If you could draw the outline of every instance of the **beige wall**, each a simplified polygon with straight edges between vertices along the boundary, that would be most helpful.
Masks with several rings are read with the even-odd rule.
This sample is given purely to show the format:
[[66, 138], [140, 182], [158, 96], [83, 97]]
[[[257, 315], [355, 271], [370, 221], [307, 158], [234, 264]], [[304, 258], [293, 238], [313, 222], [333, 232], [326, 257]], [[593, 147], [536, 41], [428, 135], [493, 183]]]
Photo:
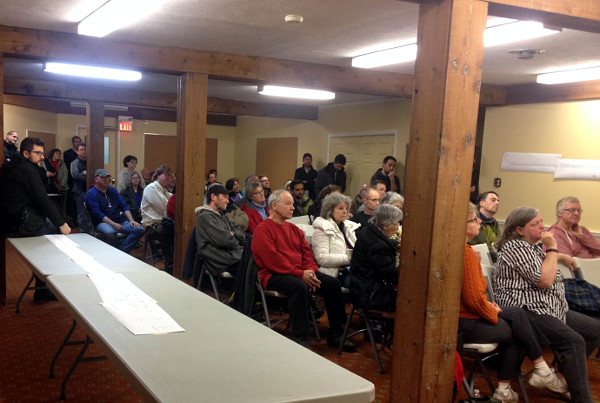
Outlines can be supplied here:
[[[16, 131], [19, 133], [20, 139], [25, 138], [27, 129], [32, 130], [51, 133], [57, 133], [57, 128], [56, 115], [52, 113], [39, 111], [6, 104], [4, 106], [4, 130], [3, 137], [9, 131]], [[61, 144], [57, 138], [57, 144]]]
[[500, 171], [502, 156], [506, 152], [557, 153], [568, 159], [600, 159], [600, 101], [537, 104], [488, 108], [486, 115], [480, 183], [480, 191], [493, 190], [493, 179], [499, 176], [502, 180], [502, 186], [495, 190], [500, 194], [501, 204], [497, 219], [504, 220], [511, 210], [519, 206], [529, 206], [539, 208], [546, 225], [551, 225], [555, 220], [555, 204], [561, 198], [567, 196], [576, 196], [581, 200], [584, 211], [581, 223], [592, 231], [600, 231], [600, 210], [597, 205], [600, 200], [600, 181], [564, 180], [554, 180], [552, 174], [513, 172]]

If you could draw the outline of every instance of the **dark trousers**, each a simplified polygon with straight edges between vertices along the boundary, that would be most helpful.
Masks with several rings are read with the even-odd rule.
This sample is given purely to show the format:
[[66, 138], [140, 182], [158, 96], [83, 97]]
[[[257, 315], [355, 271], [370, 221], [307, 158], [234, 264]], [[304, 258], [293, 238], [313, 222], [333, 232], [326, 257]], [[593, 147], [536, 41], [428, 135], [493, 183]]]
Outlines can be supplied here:
[[[309, 292], [307, 284], [301, 279], [291, 275], [279, 274], [273, 274], [267, 284], [267, 289], [278, 291], [284, 294], [288, 297], [288, 306], [293, 336], [300, 338], [307, 337], [309, 330], [309, 309], [311, 309]], [[330, 326], [330, 334], [334, 334], [341, 333], [342, 327], [346, 321], [346, 314], [343, 302], [340, 284], [338, 280], [328, 275], [318, 272], [315, 274], [321, 282], [320, 287], [316, 289], [316, 294], [324, 298]]]
[[484, 319], [459, 319], [460, 328], [463, 333], [463, 339], [465, 343], [499, 343], [500, 366], [498, 370], [498, 379], [503, 380], [509, 380], [520, 374], [520, 353], [522, 349], [532, 361], [542, 355], [542, 351], [537, 339], [537, 335], [529, 321], [527, 313], [520, 307], [503, 307], [497, 323], [491, 323]]
[[173, 260], [174, 238], [174, 221], [166, 217], [159, 223], [153, 224], [147, 235], [151, 239], [160, 241], [165, 267], [165, 271], [170, 274], [173, 274]]
[[561, 364], [561, 370], [567, 382], [572, 402], [592, 402], [588, 381], [586, 357], [598, 346], [600, 334], [600, 321], [596, 319], [574, 311], [568, 311], [566, 317], [566, 323], [552, 316], [546, 315], [540, 315], [527, 311], [530, 322], [543, 333], [560, 356]]

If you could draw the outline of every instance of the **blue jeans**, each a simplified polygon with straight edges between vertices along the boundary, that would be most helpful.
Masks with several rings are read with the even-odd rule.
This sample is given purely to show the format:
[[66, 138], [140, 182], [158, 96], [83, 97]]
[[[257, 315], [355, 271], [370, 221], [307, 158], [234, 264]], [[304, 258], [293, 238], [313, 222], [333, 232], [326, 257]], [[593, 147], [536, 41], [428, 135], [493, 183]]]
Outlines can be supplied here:
[[[109, 224], [105, 223], [101, 223], [97, 225], [96, 230], [102, 233], [106, 237], [106, 242], [118, 248], [127, 253], [131, 251], [144, 234], [144, 230], [142, 226], [134, 227], [131, 225], [129, 221], [124, 221], [120, 223], [123, 228], [118, 232]], [[120, 242], [118, 238], [118, 233], [127, 234], [126, 237]]]

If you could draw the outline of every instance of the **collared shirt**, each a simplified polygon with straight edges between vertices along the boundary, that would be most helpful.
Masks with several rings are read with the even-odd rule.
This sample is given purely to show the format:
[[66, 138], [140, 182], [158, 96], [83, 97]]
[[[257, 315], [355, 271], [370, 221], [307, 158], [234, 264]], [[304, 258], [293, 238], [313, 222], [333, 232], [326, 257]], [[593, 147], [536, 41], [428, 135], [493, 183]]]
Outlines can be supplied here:
[[537, 286], [541, 276], [541, 267], [546, 255], [539, 245], [532, 245], [528, 242], [523, 240], [511, 240], [504, 244], [498, 255], [495, 273], [495, 294], [497, 302], [500, 306], [516, 306], [524, 308], [541, 315], [550, 315], [564, 321], [568, 306], [566, 301], [562, 275], [557, 268], [554, 284], [547, 288], [541, 288]]
[[154, 181], [144, 189], [141, 206], [142, 214], [142, 225], [146, 227], [162, 221], [162, 218], [166, 216], [167, 203], [172, 194], [165, 189], [158, 181]]

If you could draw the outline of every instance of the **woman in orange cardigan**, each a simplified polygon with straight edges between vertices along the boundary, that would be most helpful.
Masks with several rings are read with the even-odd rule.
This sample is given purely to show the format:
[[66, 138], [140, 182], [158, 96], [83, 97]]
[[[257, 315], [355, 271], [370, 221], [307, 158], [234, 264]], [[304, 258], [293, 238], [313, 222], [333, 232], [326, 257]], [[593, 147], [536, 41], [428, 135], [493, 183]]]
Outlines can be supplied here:
[[[534, 331], [524, 311], [518, 307], [500, 307], [494, 302], [489, 302], [486, 296], [487, 283], [482, 273], [478, 257], [470, 245], [465, 244], [463, 275], [460, 304], [459, 328], [463, 333], [463, 339], [465, 343], [499, 343], [500, 363], [498, 371], [498, 385], [493, 397], [503, 402], [518, 402], [518, 394], [510, 387], [510, 380], [520, 374], [520, 350], [524, 351], [533, 363], [535, 368], [528, 382], [533, 386], [540, 388], [545, 388], [558, 393], [567, 394], [566, 386], [547, 365], [543, 358], [539, 343], [544, 344], [548, 342], [543, 335]], [[478, 217], [475, 205], [470, 203], [467, 223], [466, 242], [478, 235], [481, 221]]]

